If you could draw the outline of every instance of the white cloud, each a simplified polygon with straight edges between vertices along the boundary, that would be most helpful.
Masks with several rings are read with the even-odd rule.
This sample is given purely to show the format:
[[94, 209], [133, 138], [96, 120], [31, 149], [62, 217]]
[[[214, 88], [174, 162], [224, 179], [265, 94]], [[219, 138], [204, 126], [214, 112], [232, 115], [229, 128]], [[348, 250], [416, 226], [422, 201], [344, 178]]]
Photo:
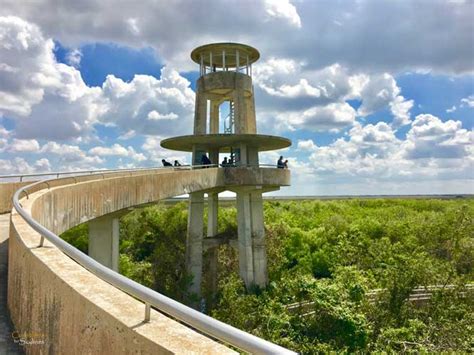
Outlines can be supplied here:
[[266, 11], [269, 16], [273, 18], [280, 18], [288, 21], [292, 25], [298, 28], [302, 27], [301, 26], [301, 20], [295, 7], [289, 0], [265, 0], [264, 2]]
[[[130, 46], [149, 46], [155, 48], [163, 62], [188, 70], [192, 69], [188, 56], [190, 49], [207, 42], [233, 40], [252, 44], [265, 53], [274, 53], [282, 57], [293, 57], [298, 61], [307, 62], [310, 58], [312, 69], [323, 68], [337, 61], [355, 71], [399, 72], [408, 70], [414, 72], [427, 71], [459, 74], [473, 71], [472, 52], [474, 29], [472, 18], [474, 4], [470, 1], [459, 3], [437, 1], [430, 3], [429, 12], [424, 7], [408, 1], [394, 1], [381, 3], [376, 1], [332, 2], [273, 0], [240, 1], [232, 0], [223, 2], [195, 1], [176, 2], [149, 0], [131, 3], [121, 3], [119, 7], [113, 0], [91, 1], [73, 7], [69, 2], [3, 0], [0, 14], [15, 14], [40, 25], [49, 36], [72, 48], [86, 42], [112, 42]], [[208, 12], [212, 7], [212, 17]]]
[[462, 128], [462, 122], [450, 120], [443, 122], [438, 118], [429, 114], [419, 114], [413, 122], [411, 130], [407, 134], [407, 138], [402, 147], [404, 155], [409, 159], [443, 158], [454, 159], [460, 159], [472, 155], [468, 146], [474, 144], [474, 134]]
[[347, 126], [351, 125], [355, 122], [356, 112], [349, 104], [337, 102], [322, 106], [316, 106], [306, 110], [297, 112], [278, 114], [277, 117], [281, 122], [286, 124], [288, 128], [293, 130], [298, 129], [306, 129], [315, 131], [330, 130], [336, 131]]
[[87, 155], [79, 146], [64, 144], [59, 144], [55, 142], [49, 142], [42, 146], [40, 152], [49, 154], [56, 155], [58, 159], [58, 165], [60, 165], [62, 170], [75, 170], [95, 168], [105, 162], [103, 159], [96, 155]]
[[178, 118], [178, 114], [177, 116], [174, 112], [172, 112], [166, 114], [162, 114], [156, 111], [157, 110], [153, 110], [148, 113], [147, 118], [149, 120], [174, 120]]
[[447, 114], [448, 113], [452, 113], [456, 111], [457, 109], [458, 108], [454, 105], [450, 108], [446, 109]]
[[[307, 66], [290, 59], [283, 59], [271, 58], [267, 61], [255, 66], [254, 81], [257, 87], [256, 93], [261, 113], [263, 110], [263, 118], [269, 117], [272, 122], [266, 122], [267, 126], [274, 127], [274, 117], [278, 120], [277, 128], [281, 130], [287, 129], [326, 130], [337, 131], [350, 126], [355, 122], [356, 116], [366, 116], [385, 109], [390, 109], [393, 116], [392, 126], [396, 128], [410, 123], [410, 111], [414, 104], [414, 100], [408, 100], [403, 97], [394, 77], [388, 73], [382, 74], [352, 73], [346, 68], [336, 63], [320, 70], [308, 70]], [[347, 101], [352, 99], [360, 100], [361, 104], [357, 113]]]
[[461, 99], [461, 107], [465, 107], [466, 106], [470, 107], [474, 107], [474, 95], [471, 95], [465, 98]]
[[77, 48], [68, 52], [66, 59], [69, 65], [73, 66], [75, 68], [79, 68], [82, 57], [82, 52], [78, 49]]
[[41, 149], [40, 148], [38, 141], [34, 139], [27, 140], [19, 139], [13, 139], [13, 141], [10, 145], [8, 149], [9, 152], [37, 152]]
[[[79, 71], [71, 66], [56, 62], [53, 52], [54, 42], [44, 37], [38, 28], [16, 17], [0, 18], [0, 38], [2, 42], [0, 49], [0, 56], [4, 63], [20, 71], [20, 75], [0, 70], [0, 113], [14, 118], [17, 123], [16, 136], [25, 139], [29, 138], [55, 140], [78, 139], [85, 141], [91, 140], [95, 135], [94, 126], [98, 123], [116, 126], [120, 132], [133, 131], [144, 134], [171, 134], [189, 130], [194, 108], [194, 93], [190, 87], [190, 83], [174, 69], [163, 67], [160, 79], [145, 75], [136, 75], [131, 82], [126, 82], [112, 75], [108, 76], [102, 87], [88, 87], [84, 82]], [[175, 121], [172, 125], [168, 124], [171, 119]]]
[[0, 126], [0, 136], [1, 138], [5, 138], [9, 137], [10, 133], [10, 131], [6, 130], [4, 127]]
[[390, 74], [386, 73], [385, 74], [372, 76], [363, 87], [360, 93], [362, 104], [358, 110], [358, 114], [362, 116], [367, 116], [386, 107], [395, 100], [400, 91], [399, 87], [398, 87], [394, 78]]
[[37, 160], [34, 165], [35, 170], [39, 172], [46, 172], [51, 171], [51, 166], [49, 160], [46, 158], [42, 158], [38, 160]]
[[132, 138], [136, 136], [136, 132], [133, 130], [129, 130], [129, 131], [123, 134], [118, 137], [119, 140], [127, 140]]
[[309, 139], [307, 140], [298, 140], [297, 147], [298, 150], [307, 151], [312, 151], [316, 150], [317, 146], [318, 145], [314, 144], [313, 140]]
[[100, 110], [99, 99], [100, 90], [96, 88], [90, 88], [86, 86], [77, 70], [70, 66], [56, 62], [53, 51], [55, 45], [51, 39], [44, 38], [39, 28], [17, 17], [0, 17], [0, 57], [3, 63], [17, 71], [0, 71], [0, 114], [6, 115], [15, 119], [17, 123], [16, 134], [17, 138], [27, 138], [64, 139], [89, 134], [92, 130], [91, 126]]
[[304, 145], [311, 148], [310, 160], [313, 169], [312, 176], [326, 184], [362, 183], [389, 182], [397, 183], [400, 189], [398, 193], [403, 193], [401, 185], [419, 181], [470, 179], [474, 179], [474, 148], [472, 150], [473, 134], [462, 127], [459, 121], [449, 121], [443, 122], [435, 116], [425, 114], [417, 116], [413, 122], [405, 140], [398, 139], [393, 128], [384, 122], [362, 126], [359, 122], [348, 133], [347, 139], [340, 138], [328, 146], [317, 146], [311, 141], [305, 141]]
[[146, 157], [141, 153], [137, 153], [130, 145], [127, 149], [119, 144], [114, 144], [110, 147], [101, 147], [97, 146], [89, 150], [89, 154], [103, 157], [104, 156], [115, 156], [128, 157], [132, 159], [140, 162], [146, 160]]
[[395, 97], [393, 101], [389, 103], [390, 109], [393, 115], [394, 115], [394, 119], [392, 124], [394, 128], [397, 128], [405, 125], [410, 124], [411, 120], [409, 111], [410, 111], [414, 104], [414, 100], [407, 100], [402, 96], [400, 95]]
[[[106, 103], [107, 109], [99, 118], [100, 122], [117, 126], [123, 131], [128, 132], [132, 130], [140, 134], [156, 134], [169, 135], [191, 131], [191, 125], [194, 109], [195, 94], [190, 87], [190, 82], [173, 69], [164, 67], [161, 72], [161, 78], [157, 79], [151, 76], [143, 75], [137, 75], [128, 83], [111, 75], [107, 76], [102, 88], [102, 96]], [[170, 125], [170, 120], [175, 121]]]
[[10, 160], [6, 159], [0, 159], [0, 171], [2, 171], [2, 174], [26, 174], [35, 172], [35, 168], [29, 164], [28, 163], [24, 158], [17, 157]]

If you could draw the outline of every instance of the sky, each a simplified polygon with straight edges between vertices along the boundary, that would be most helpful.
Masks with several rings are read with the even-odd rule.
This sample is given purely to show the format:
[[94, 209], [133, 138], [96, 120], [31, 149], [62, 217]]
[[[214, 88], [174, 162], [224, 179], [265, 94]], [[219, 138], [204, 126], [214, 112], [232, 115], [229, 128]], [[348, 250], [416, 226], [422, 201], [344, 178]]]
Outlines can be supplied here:
[[289, 160], [293, 184], [277, 193], [283, 195], [452, 194], [474, 193], [474, 1], [400, 0], [248, 0], [209, 1], [205, 0], [143, 0], [139, 2], [108, 0], [61, 1], [47, 0], [29, 1], [3, 0], [0, 9], [0, 174], [160, 166], [163, 158], [189, 163], [191, 155], [162, 149], [159, 142], [165, 138], [192, 133], [196, 81], [199, 68], [190, 58], [190, 52], [197, 46], [214, 42], [240, 42], [256, 47], [262, 55], [253, 68], [258, 133], [283, 136], [292, 139], [292, 146], [284, 150], [259, 154], [261, 163], [274, 164], [281, 154]]

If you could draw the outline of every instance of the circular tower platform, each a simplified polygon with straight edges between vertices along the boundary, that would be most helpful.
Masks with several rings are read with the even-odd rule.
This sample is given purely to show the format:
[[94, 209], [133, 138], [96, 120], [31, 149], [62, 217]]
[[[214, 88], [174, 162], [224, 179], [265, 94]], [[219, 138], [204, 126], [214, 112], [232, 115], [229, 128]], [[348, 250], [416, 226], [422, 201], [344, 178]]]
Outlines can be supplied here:
[[198, 146], [207, 149], [217, 149], [221, 153], [227, 153], [231, 151], [231, 147], [242, 144], [242, 143], [249, 147], [257, 148], [257, 151], [265, 151], [276, 150], [286, 148], [291, 145], [291, 141], [286, 138], [276, 136], [255, 134], [207, 134], [203, 135], [190, 135], [174, 137], [162, 140], [160, 144], [164, 148], [178, 151], [193, 152], [193, 146]]

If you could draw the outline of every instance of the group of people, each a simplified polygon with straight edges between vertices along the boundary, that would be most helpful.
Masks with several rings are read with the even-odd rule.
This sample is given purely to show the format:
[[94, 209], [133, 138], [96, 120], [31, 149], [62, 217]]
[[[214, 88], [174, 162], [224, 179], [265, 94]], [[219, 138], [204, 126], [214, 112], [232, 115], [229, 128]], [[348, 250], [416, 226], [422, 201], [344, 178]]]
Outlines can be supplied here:
[[283, 161], [283, 156], [280, 156], [280, 157], [277, 162], [277, 168], [286, 169], [288, 168], [288, 160]]
[[221, 166], [224, 167], [231, 167], [236, 165], [234, 165], [235, 163], [233, 157], [231, 156], [230, 158], [224, 157], [223, 161], [221, 162]]
[[[162, 159], [162, 163], [164, 167], [172, 167], [173, 165], [173, 164], [172, 164], [164, 159]], [[176, 167], [178, 167], [182, 165], [177, 161], [179, 160], [175, 160], [174, 163], [175, 168]]]
[[[225, 157], [221, 163], [222, 168], [223, 167], [231, 167], [236, 165], [232, 156], [229, 158]], [[286, 169], [288, 169], [288, 160], [284, 160], [283, 156], [280, 156], [280, 157], [277, 162], [277, 168]], [[177, 167], [182, 166], [177, 159], [174, 161], [174, 165], [164, 159], [162, 159], [162, 163], [164, 167], [173, 167], [171, 166]], [[211, 165], [212, 163], [211, 161], [206, 154], [203, 154], [201, 158], [201, 164], [204, 165]]]

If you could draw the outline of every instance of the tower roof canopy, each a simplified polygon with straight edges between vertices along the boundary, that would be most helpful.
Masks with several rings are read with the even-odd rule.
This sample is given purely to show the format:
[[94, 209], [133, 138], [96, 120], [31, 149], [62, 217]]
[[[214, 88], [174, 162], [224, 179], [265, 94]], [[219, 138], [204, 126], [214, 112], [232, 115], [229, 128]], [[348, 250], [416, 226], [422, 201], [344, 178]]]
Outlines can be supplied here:
[[223, 53], [225, 50], [225, 65], [228, 67], [236, 67], [236, 53], [239, 52], [240, 61], [241, 65], [246, 63], [246, 56], [248, 56], [249, 65], [258, 60], [260, 56], [259, 52], [254, 48], [245, 44], [226, 42], [221, 43], [216, 43], [208, 44], [195, 48], [191, 53], [191, 59], [199, 65], [201, 62], [201, 57], [202, 55], [203, 64], [207, 66], [211, 66], [210, 57], [210, 53], [212, 53], [212, 64], [221, 67], [224, 65], [223, 60]]

